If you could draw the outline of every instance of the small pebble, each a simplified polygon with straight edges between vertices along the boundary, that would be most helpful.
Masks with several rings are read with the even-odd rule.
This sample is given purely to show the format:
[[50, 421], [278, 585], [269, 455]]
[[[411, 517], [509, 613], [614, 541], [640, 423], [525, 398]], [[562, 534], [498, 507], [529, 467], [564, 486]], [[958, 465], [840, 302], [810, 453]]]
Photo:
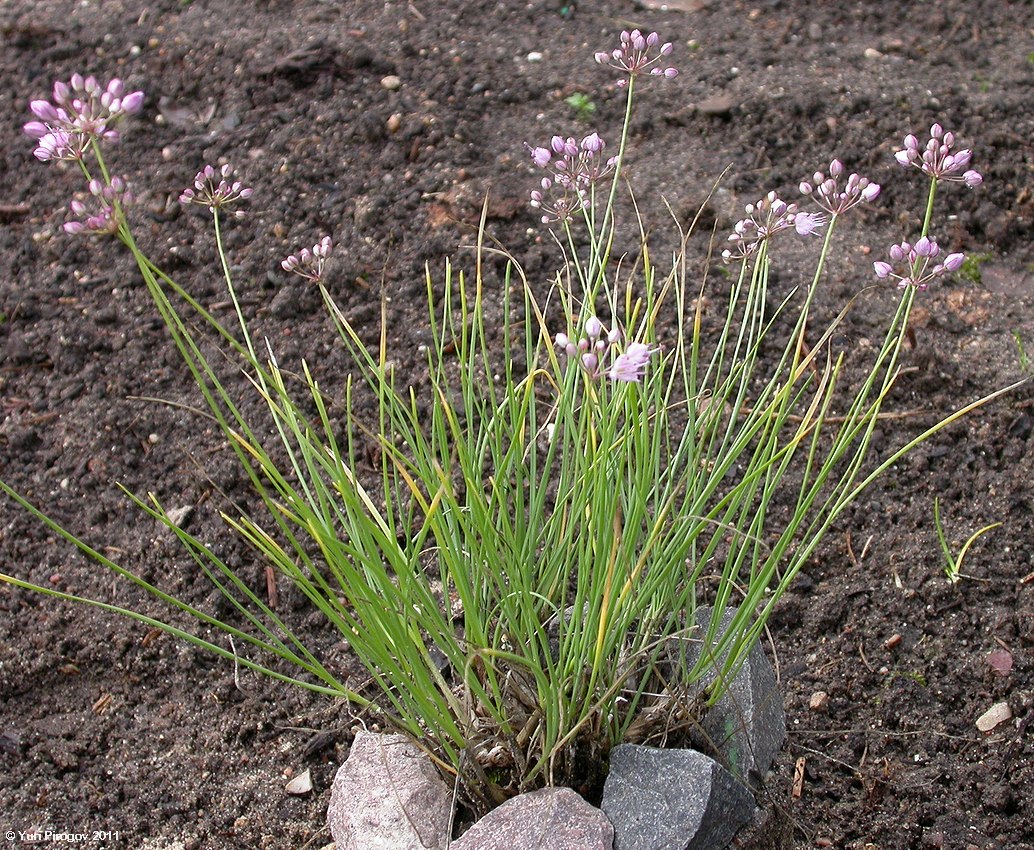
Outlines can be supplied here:
[[1001, 724], [1011, 719], [1013, 716], [1008, 702], [999, 702], [994, 705], [978, 718], [975, 725], [981, 732], [989, 732]]
[[543, 61], [543, 53], [536, 51], [528, 53], [526, 58], [529, 63], [537, 63]]
[[307, 794], [312, 791], [313, 786], [312, 783], [310, 770], [307, 769], [286, 783], [285, 788], [286, 793], [297, 796]]
[[828, 709], [829, 697], [827, 692], [823, 691], [816, 691], [811, 696], [809, 702], [809, 707], [812, 711], [825, 713]]
[[386, 120], [386, 128], [389, 133], [396, 133], [400, 129], [402, 122], [402, 117], [401, 113], [394, 113]]
[[193, 513], [194, 509], [192, 505], [179, 506], [168, 510], [167, 513], [168, 520], [177, 527], [182, 529], [189, 520]]
[[884, 647], [888, 649], [892, 649], [898, 646], [902, 641], [902, 636], [897, 632], [884, 641]]
[[401, 86], [401, 78], [395, 75], [389, 75], [381, 78], [381, 84], [383, 88], [389, 91], [397, 91]]
[[869, 47], [864, 50], [863, 55], [865, 59], [874, 60], [883, 58], [884, 54], [875, 48]]

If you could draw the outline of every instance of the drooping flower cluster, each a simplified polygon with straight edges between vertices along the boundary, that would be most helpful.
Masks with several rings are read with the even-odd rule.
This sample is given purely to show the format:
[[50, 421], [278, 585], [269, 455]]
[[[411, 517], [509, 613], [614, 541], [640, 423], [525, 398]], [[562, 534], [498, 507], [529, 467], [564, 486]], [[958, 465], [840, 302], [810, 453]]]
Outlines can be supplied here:
[[[596, 62], [622, 71], [630, 77], [641, 74], [649, 70], [649, 75], [673, 78], [679, 73], [675, 67], [661, 67], [658, 63], [672, 52], [674, 46], [669, 42], [661, 43], [658, 34], [654, 31], [645, 36], [639, 29], [630, 31], [622, 31], [620, 35], [620, 46], [610, 51], [600, 51], [595, 54]], [[616, 81], [619, 86], [627, 85], [627, 78]]]
[[737, 222], [727, 241], [731, 247], [724, 250], [721, 255], [726, 262], [743, 259], [752, 255], [760, 245], [778, 232], [792, 228], [800, 235], [805, 236], [818, 232], [825, 222], [824, 215], [817, 213], [800, 212], [798, 206], [793, 203], [787, 204], [773, 191], [756, 203], [744, 206], [747, 217]]
[[[595, 380], [605, 374], [609, 379], [619, 382], [641, 382], [651, 356], [660, 349], [638, 341], [629, 342], [621, 352], [617, 353], [623, 335], [616, 327], [607, 332], [597, 317], [591, 316], [585, 323], [582, 337], [574, 341], [566, 333], [556, 333], [553, 343], [571, 360], [577, 359], [582, 368]], [[605, 364], [608, 357], [612, 358], [608, 369]]]
[[617, 164], [617, 157], [604, 158], [605, 141], [594, 131], [579, 142], [570, 137], [553, 136], [549, 147], [534, 147], [524, 144], [535, 164], [550, 173], [540, 181], [540, 188], [531, 192], [531, 207], [541, 211], [543, 223], [565, 222], [576, 211], [588, 208], [591, 202], [590, 188], [614, 172]]
[[821, 172], [814, 172], [811, 181], [802, 181], [799, 188], [802, 195], [810, 196], [822, 207], [834, 216], [843, 213], [862, 202], [870, 202], [876, 199], [880, 193], [881, 187], [856, 173], [851, 173], [848, 177], [844, 188], [840, 190], [839, 181], [845, 170], [843, 163], [837, 159], [833, 159], [830, 164], [828, 177]]
[[966, 149], [953, 152], [955, 141], [954, 133], [945, 131], [940, 123], [935, 123], [930, 127], [930, 139], [922, 146], [915, 135], [909, 134], [904, 139], [903, 148], [895, 152], [895, 157], [898, 163], [905, 167], [912, 166], [916, 167], [935, 180], [961, 182], [972, 188], [980, 185], [983, 181], [982, 175], [976, 171], [968, 168], [972, 159], [972, 150]]
[[913, 287], [920, 290], [925, 290], [932, 279], [947, 273], [957, 271], [962, 265], [966, 256], [961, 253], [950, 253], [940, 262], [935, 261], [942, 251], [936, 242], [924, 235], [913, 244], [906, 241], [891, 246], [888, 252], [891, 262], [877, 262], [873, 263], [876, 276], [881, 279], [895, 279], [899, 288]]
[[64, 232], [74, 235], [84, 234], [113, 235], [118, 232], [122, 209], [134, 201], [132, 194], [128, 191], [125, 180], [118, 176], [113, 176], [107, 185], [96, 179], [90, 180], [88, 186], [91, 198], [89, 203], [74, 199], [70, 204], [70, 209], [76, 220], [66, 222], [63, 226]]
[[[195, 204], [207, 207], [213, 214], [219, 209], [249, 198], [253, 192], [252, 188], [247, 188], [239, 181], [231, 180], [233, 168], [228, 164], [224, 164], [219, 170], [208, 164], [196, 175], [193, 188], [184, 189], [179, 198], [179, 202], [184, 205]], [[238, 210], [232, 214], [240, 219], [245, 214], [243, 210]]]
[[39, 142], [34, 154], [40, 161], [61, 160], [81, 160], [90, 143], [99, 141], [118, 143], [120, 136], [116, 127], [125, 116], [139, 113], [145, 96], [141, 90], [126, 94], [124, 83], [116, 78], [103, 86], [93, 76], [85, 77], [74, 73], [69, 82], [55, 82], [53, 89], [53, 102], [46, 100], [30, 101], [30, 109], [37, 119], [24, 125], [24, 132]]
[[331, 237], [325, 235], [320, 241], [310, 249], [305, 247], [296, 255], [291, 255], [282, 261], [281, 265], [284, 270], [290, 272], [314, 283], [321, 283], [326, 262], [332, 251], [333, 245]]

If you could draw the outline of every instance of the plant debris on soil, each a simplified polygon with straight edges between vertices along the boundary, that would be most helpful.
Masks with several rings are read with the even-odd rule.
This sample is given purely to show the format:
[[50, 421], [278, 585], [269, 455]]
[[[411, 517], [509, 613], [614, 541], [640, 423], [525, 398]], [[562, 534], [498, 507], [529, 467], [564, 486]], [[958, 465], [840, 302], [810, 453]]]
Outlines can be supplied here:
[[[425, 331], [424, 267], [467, 263], [486, 196], [488, 233], [516, 255], [530, 281], [546, 281], [560, 259], [526, 200], [537, 179], [521, 143], [619, 128], [623, 95], [591, 56], [616, 44], [621, 28], [653, 29], [675, 44], [676, 81], [642, 88], [627, 161], [644, 219], [660, 240], [704, 206], [703, 227], [689, 249], [702, 275], [710, 227], [722, 238], [747, 204], [772, 189], [794, 198], [798, 182], [836, 158], [885, 187], [879, 202], [853, 216], [820, 291], [815, 313], [832, 317], [857, 294], [838, 344], [877, 347], [895, 294], [875, 285], [871, 267], [890, 244], [917, 236], [924, 181], [892, 161], [903, 136], [939, 121], [972, 149], [984, 186], [942, 188], [934, 234], [945, 248], [970, 254], [966, 270], [924, 293], [874, 451], [883, 457], [947, 414], [1023, 376], [1034, 354], [1034, 17], [1028, 4], [981, 0], [921, 4], [708, 0], [661, 4], [605, 0], [330, 2], [319, 0], [7, 0], [0, 8], [0, 353], [0, 477], [118, 562], [198, 605], [223, 605], [172, 538], [131, 505], [115, 484], [141, 495], [154, 492], [255, 587], [267, 588], [264, 570], [217, 516], [247, 502], [246, 481], [210, 420], [129, 258], [114, 243], [69, 237], [60, 230], [78, 182], [74, 169], [37, 163], [22, 129], [29, 103], [75, 72], [121, 78], [148, 98], [110, 157], [138, 196], [134, 226], [145, 248], [209, 308], [228, 316], [215, 252], [203, 220], [174, 202], [203, 164], [229, 162], [255, 192], [247, 218], [228, 229], [227, 242], [246, 311], [285, 365], [307, 360], [343, 382], [348, 369], [316, 292], [287, 279], [279, 260], [328, 233], [337, 243], [330, 287], [352, 322], [376, 338], [382, 293], [389, 301], [391, 355], [403, 374], [418, 382]], [[770, 645], [784, 689], [790, 739], [765, 784], [766, 827], [742, 838], [743, 846], [1013, 850], [1034, 847], [1034, 613], [1032, 391], [1025, 385], [960, 421], [901, 461], [843, 517], [770, 621]], [[4, 585], [0, 591], [0, 827], [7, 830], [100, 833], [92, 848], [302, 848], [329, 843], [324, 821], [331, 779], [361, 722], [348, 706], [258, 678], [147, 627], [92, 608], [72, 606]], [[0, 503], [0, 572], [164, 617], [155, 601], [79, 555], [11, 501]], [[363, 678], [340, 640], [286, 588], [273, 586], [281, 614], [356, 686]], [[967, 552], [961, 581], [948, 583], [933, 521], [934, 496], [955, 553], [976, 530], [1001, 521]], [[784, 258], [775, 271], [786, 292], [811, 271]], [[635, 251], [634, 231], [617, 248]]]

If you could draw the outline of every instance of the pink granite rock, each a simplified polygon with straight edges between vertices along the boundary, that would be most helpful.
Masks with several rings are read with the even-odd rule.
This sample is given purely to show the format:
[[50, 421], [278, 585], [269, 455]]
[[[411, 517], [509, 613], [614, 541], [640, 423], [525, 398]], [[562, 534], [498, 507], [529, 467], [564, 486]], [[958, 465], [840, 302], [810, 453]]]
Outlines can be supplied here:
[[404, 736], [361, 732], [356, 735], [349, 756], [335, 776], [328, 813], [328, 823], [338, 850], [445, 850], [448, 844], [453, 789], [440, 777], [428, 757]]
[[589, 804], [575, 792], [566, 788], [545, 788], [515, 797], [486, 815], [450, 846], [454, 850], [612, 850], [614, 831], [607, 817], [598, 809]]

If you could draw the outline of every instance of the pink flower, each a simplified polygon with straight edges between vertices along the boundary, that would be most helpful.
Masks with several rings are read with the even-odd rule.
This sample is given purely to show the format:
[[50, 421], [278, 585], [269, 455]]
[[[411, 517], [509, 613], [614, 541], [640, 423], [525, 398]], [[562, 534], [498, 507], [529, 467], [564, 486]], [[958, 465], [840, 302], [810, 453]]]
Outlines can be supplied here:
[[624, 352], [616, 358], [608, 372], [608, 376], [612, 381], [627, 382], [640, 382], [650, 358], [658, 349], [641, 342], [630, 342]]
[[142, 90], [126, 94], [123, 82], [116, 78], [103, 87], [94, 77], [73, 74], [69, 82], [55, 82], [53, 88], [53, 103], [46, 100], [32, 100], [29, 109], [38, 120], [24, 124], [24, 133], [41, 141], [34, 154], [42, 161], [54, 159], [80, 159], [90, 143], [97, 141], [118, 142], [120, 137], [116, 127], [124, 117], [138, 113], [142, 108], [144, 97]]
[[834, 216], [842, 213], [863, 202], [871, 202], [878, 197], [881, 188], [879, 184], [873, 183], [855, 173], [849, 175], [843, 188], [838, 183], [845, 169], [843, 163], [835, 158], [829, 165], [829, 178], [821, 172], [814, 172], [811, 181], [802, 181], [799, 187], [801, 194], [812, 196], [818, 204]]
[[936, 181], [946, 181], [961, 182], [971, 188], [981, 185], [983, 181], [982, 175], [968, 167], [972, 159], [972, 150], [968, 149], [953, 151], [956, 139], [951, 131], [946, 132], [939, 123], [935, 123], [930, 127], [930, 139], [922, 146], [915, 135], [909, 134], [903, 139], [903, 148], [895, 152], [895, 160], [904, 167], [913, 166], [918, 168]]
[[[639, 29], [629, 31], [621, 31], [619, 47], [609, 52], [601, 51], [594, 54], [596, 62], [622, 71], [631, 77], [647, 71], [653, 76], [662, 76], [669, 79], [674, 78], [679, 72], [673, 67], [661, 67], [657, 63], [672, 53], [673, 45], [669, 42], [661, 44], [658, 34], [654, 31], [645, 36]], [[627, 81], [623, 79], [617, 82], [619, 86], [627, 85]]]
[[322, 283], [325, 265], [334, 245], [330, 236], [324, 236], [320, 241], [310, 249], [305, 247], [296, 255], [291, 255], [282, 261], [281, 266], [284, 270], [295, 274], [314, 283]]
[[873, 264], [874, 273], [880, 280], [895, 279], [899, 288], [913, 287], [924, 291], [932, 280], [944, 274], [957, 271], [963, 264], [966, 256], [962, 253], [949, 253], [942, 262], [935, 261], [942, 251], [936, 242], [925, 235], [913, 244], [903, 241], [890, 247], [887, 254], [892, 262], [878, 261]]
[[[193, 188], [187, 188], [180, 195], [179, 202], [184, 205], [195, 204], [206, 206], [213, 213], [222, 208], [251, 197], [253, 189], [245, 187], [240, 181], [231, 180], [233, 168], [228, 164], [224, 164], [219, 170], [208, 164], [195, 177]], [[240, 218], [244, 216], [244, 212], [239, 210], [234, 212], [235, 217]]]
[[791, 228], [801, 236], [816, 234], [825, 223], [825, 217], [819, 213], [801, 213], [796, 204], [783, 202], [774, 191], [755, 203], [746, 205], [745, 210], [747, 217], [737, 222], [727, 241], [731, 247], [721, 253], [725, 262], [747, 258], [753, 254], [761, 244], [779, 232]]

